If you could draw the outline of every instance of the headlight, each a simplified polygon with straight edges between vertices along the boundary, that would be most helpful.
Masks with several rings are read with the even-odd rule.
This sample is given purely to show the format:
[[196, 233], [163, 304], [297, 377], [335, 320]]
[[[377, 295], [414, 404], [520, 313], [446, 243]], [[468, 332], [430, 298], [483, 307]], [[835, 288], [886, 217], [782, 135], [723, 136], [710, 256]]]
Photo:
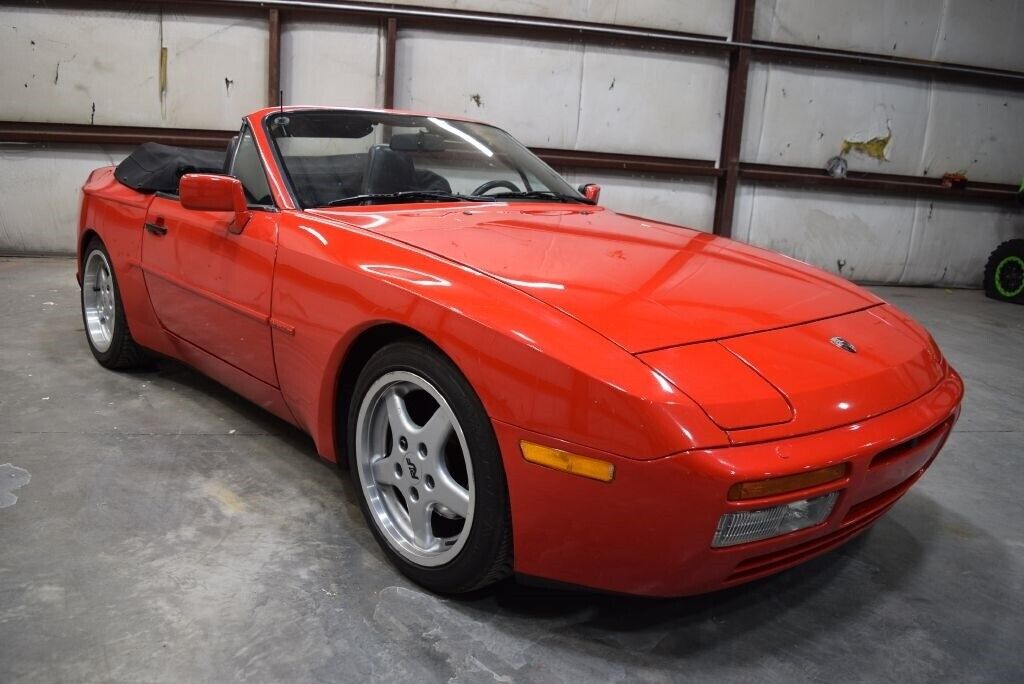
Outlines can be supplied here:
[[809, 499], [805, 499], [767, 508], [725, 514], [719, 520], [712, 544], [715, 548], [735, 545], [770, 538], [817, 525], [824, 521], [831, 512], [838, 497], [838, 491]]

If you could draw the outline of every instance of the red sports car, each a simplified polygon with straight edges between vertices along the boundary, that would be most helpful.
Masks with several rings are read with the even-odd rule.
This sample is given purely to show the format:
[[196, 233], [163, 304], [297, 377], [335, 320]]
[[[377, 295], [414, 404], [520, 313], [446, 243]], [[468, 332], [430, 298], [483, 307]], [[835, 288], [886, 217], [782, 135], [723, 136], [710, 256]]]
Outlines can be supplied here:
[[263, 109], [248, 116], [225, 155], [145, 144], [118, 166], [95, 170], [86, 183], [80, 223], [79, 272], [87, 340], [99, 363], [114, 370], [136, 366], [151, 352], [180, 359], [311, 434], [323, 459], [348, 461], [368, 524], [388, 557], [411, 579], [437, 592], [467, 592], [513, 573], [618, 592], [662, 596], [709, 592], [773, 573], [829, 551], [867, 529], [920, 478], [945, 441], [958, 415], [964, 386], [927, 332], [904, 314], [863, 289], [791, 259], [702, 232], [616, 213], [599, 205], [596, 185], [575, 189], [505, 132], [479, 122], [418, 114], [350, 109]]

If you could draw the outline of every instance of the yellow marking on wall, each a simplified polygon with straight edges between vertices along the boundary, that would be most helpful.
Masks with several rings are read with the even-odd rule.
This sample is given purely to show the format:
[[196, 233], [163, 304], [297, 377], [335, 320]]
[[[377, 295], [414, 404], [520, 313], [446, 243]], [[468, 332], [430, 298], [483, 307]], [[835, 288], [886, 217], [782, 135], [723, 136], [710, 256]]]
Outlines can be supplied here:
[[160, 103], [161, 113], [161, 118], [166, 120], [166, 101], [167, 85], [168, 49], [164, 44], [164, 11], [162, 3], [159, 8], [159, 43], [160, 47], [159, 68], [158, 80], [159, 84], [159, 91], [158, 95]]
[[857, 141], [844, 139], [841, 154], [845, 155], [851, 152], [857, 152], [881, 161], [888, 161], [887, 149], [892, 137], [891, 129], [885, 137], [876, 137], [866, 141]]

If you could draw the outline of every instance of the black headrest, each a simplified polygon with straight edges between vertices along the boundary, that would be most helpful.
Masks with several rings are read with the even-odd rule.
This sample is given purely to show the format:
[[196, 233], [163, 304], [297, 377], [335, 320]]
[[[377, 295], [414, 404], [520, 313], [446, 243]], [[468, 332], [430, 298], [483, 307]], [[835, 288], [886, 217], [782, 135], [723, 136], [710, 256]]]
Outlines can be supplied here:
[[368, 194], [373, 193], [391, 193], [417, 189], [416, 182], [416, 170], [411, 158], [405, 153], [395, 151], [384, 145], [374, 145], [369, 150], [367, 160], [367, 169], [364, 179], [363, 192]]

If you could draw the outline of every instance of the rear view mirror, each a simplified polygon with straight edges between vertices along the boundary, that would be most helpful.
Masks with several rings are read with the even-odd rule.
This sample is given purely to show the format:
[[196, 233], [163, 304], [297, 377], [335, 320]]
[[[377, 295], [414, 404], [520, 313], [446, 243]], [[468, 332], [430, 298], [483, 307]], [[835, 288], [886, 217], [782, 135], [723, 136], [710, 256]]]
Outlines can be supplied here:
[[231, 176], [208, 174], [187, 174], [181, 177], [179, 184], [179, 195], [182, 206], [186, 209], [200, 211], [215, 211], [234, 212], [234, 220], [229, 226], [229, 231], [235, 234], [240, 234], [251, 216], [243, 188], [239, 180]]
[[444, 138], [436, 134], [424, 132], [419, 133], [399, 134], [392, 135], [390, 141], [390, 146], [392, 150], [405, 152], [426, 151], [444, 151]]
[[579, 186], [578, 191], [587, 199], [595, 203], [596, 204], [600, 198], [601, 189], [599, 185], [591, 183], [592, 184], [586, 184]]

